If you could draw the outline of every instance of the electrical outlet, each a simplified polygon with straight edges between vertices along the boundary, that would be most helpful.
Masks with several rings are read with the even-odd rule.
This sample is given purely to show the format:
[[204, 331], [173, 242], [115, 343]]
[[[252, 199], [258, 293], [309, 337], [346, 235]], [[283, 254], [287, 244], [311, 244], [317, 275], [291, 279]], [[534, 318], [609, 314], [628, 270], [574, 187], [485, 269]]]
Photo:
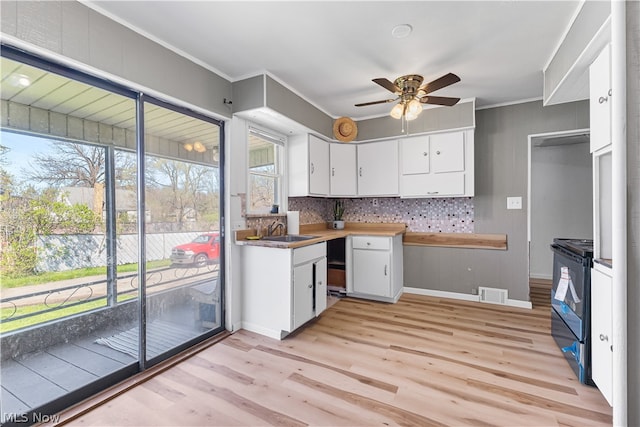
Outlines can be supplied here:
[[514, 209], [519, 210], [517, 209], [522, 209], [522, 197], [507, 197], [507, 209], [511, 210]]
[[478, 295], [478, 288], [476, 287], [472, 287], [471, 292], [472, 295]]
[[378, 206], [378, 200], [377, 198], [373, 198], [372, 201], [372, 205], [374, 206]]

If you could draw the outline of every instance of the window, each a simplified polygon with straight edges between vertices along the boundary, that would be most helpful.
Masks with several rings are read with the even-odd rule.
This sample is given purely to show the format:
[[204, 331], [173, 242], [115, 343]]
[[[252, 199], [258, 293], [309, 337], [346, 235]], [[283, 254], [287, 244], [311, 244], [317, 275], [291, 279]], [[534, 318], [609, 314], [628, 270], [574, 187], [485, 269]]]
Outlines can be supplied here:
[[285, 138], [272, 133], [251, 127], [249, 131], [248, 152], [248, 168], [249, 172], [248, 187], [248, 213], [268, 213], [274, 205], [279, 205], [284, 211], [283, 184], [283, 163]]

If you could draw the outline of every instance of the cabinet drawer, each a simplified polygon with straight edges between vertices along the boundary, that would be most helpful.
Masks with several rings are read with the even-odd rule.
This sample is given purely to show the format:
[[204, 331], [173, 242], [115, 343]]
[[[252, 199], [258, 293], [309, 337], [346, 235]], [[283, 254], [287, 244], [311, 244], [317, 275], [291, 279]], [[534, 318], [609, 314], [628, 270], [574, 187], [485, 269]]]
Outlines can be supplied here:
[[293, 265], [298, 265], [302, 263], [306, 262], [322, 257], [326, 257], [326, 242], [324, 242], [315, 244], [294, 249], [293, 252]]
[[354, 236], [352, 242], [353, 248], [356, 249], [386, 250], [390, 250], [391, 246], [390, 239], [389, 237], [367, 236]]

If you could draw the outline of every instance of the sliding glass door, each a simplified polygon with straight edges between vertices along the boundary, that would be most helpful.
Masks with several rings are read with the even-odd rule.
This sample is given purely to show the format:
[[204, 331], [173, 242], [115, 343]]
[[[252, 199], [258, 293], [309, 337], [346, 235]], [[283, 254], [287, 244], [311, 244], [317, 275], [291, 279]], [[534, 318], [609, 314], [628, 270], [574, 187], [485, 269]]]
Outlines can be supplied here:
[[220, 163], [223, 127], [220, 121], [156, 100], [134, 91], [2, 45], [1, 61], [0, 192], [0, 348], [1, 404], [2, 424], [54, 413], [144, 369], [224, 329], [223, 273], [224, 247], [221, 234], [223, 189]]
[[221, 235], [220, 229], [221, 197], [219, 158], [220, 154], [220, 127], [197, 117], [186, 115], [156, 101], [144, 103], [144, 121], [145, 149], [144, 155], [145, 181], [145, 279], [146, 328], [145, 351], [147, 360], [153, 360], [165, 352], [182, 347], [203, 333], [222, 328], [222, 299], [220, 279]]

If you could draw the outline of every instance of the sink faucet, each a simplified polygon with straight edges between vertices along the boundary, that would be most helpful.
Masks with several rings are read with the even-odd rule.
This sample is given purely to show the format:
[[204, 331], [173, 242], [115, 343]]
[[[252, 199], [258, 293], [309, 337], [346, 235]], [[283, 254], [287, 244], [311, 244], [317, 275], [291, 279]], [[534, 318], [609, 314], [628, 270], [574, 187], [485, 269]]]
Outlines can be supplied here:
[[278, 235], [284, 235], [284, 230], [285, 224], [282, 222], [278, 222], [277, 220], [270, 224], [267, 228], [267, 235], [270, 236], [276, 231], [276, 229], [280, 228], [280, 234]]

